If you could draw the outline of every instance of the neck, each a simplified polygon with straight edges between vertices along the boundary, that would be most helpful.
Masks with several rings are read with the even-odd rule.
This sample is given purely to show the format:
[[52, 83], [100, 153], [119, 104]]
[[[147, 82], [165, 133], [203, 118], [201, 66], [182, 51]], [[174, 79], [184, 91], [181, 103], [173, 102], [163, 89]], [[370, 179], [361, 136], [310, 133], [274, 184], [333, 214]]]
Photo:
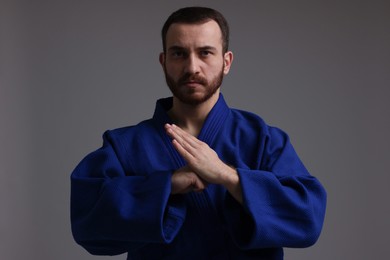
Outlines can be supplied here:
[[168, 112], [168, 114], [176, 125], [177, 125], [185, 131], [193, 135], [194, 136], [198, 136], [201, 130], [205, 120], [207, 116], [215, 104], [218, 100], [219, 96], [219, 91], [217, 91], [210, 99], [200, 104], [196, 105], [189, 105], [183, 103], [175, 97], [173, 97], [173, 104], [172, 108]]

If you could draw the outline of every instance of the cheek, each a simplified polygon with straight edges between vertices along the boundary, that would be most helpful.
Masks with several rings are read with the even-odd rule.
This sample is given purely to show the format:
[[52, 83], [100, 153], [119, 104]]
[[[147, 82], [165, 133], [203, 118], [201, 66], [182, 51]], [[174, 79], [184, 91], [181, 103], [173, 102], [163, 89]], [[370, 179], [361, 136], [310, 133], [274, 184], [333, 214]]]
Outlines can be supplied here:
[[178, 74], [180, 71], [180, 66], [179, 66], [176, 64], [168, 63], [170, 64], [165, 64], [165, 72], [172, 76]]
[[206, 70], [205, 70], [207, 74], [218, 75], [220, 74], [223, 69], [224, 71], [224, 66], [223, 62], [219, 61], [215, 61], [214, 63], [210, 64]]

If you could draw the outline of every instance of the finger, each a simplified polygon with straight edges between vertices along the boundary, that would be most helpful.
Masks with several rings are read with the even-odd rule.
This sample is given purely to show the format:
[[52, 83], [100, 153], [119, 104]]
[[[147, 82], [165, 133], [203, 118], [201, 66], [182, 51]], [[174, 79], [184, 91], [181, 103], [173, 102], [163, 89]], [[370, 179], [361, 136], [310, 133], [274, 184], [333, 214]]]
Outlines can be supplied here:
[[192, 186], [194, 192], [201, 192], [205, 189], [207, 188], [207, 184], [201, 181], [198, 181], [194, 186], [193, 184], [193, 188]]
[[185, 160], [185, 161], [190, 162], [194, 157], [191, 152], [188, 151], [185, 146], [178, 141], [179, 140], [174, 139], [172, 142], [172, 143], [174, 147], [178, 152]]
[[171, 193], [174, 194], [181, 193], [185, 193], [193, 191], [201, 191], [205, 189], [207, 187], [208, 183], [197, 175], [186, 166], [184, 167], [179, 169], [174, 172], [171, 178]]
[[168, 129], [168, 133], [172, 139], [172, 141], [176, 141], [182, 148], [186, 149], [191, 145], [189, 145], [187, 140], [179, 133], [177, 133], [173, 128], [169, 128], [171, 129]]
[[192, 135], [188, 133], [179, 127], [174, 124], [172, 126], [172, 130], [179, 136], [184, 140], [193, 146], [195, 146], [200, 142], [199, 139]]
[[173, 127], [173, 125], [168, 125], [167, 123], [166, 127], [166, 131], [169, 136], [173, 139], [176, 139], [180, 141], [180, 143], [183, 139], [183, 133], [179, 131], [182, 130], [178, 127]]
[[178, 126], [174, 124], [173, 124], [171, 128], [172, 128], [173, 131], [184, 139], [187, 139], [195, 142], [199, 139], [194, 136], [188, 133]]
[[182, 138], [180, 134], [176, 131], [178, 127], [177, 126], [175, 130], [172, 126], [173, 125], [166, 124], [165, 126], [167, 134], [172, 138], [172, 143], [174, 147], [184, 159], [188, 162], [188, 160], [191, 160], [191, 155], [188, 150], [189, 145], [186, 143], [185, 139]]
[[166, 130], [168, 134], [172, 139], [177, 141], [182, 147], [194, 156], [195, 156], [197, 152], [195, 151], [198, 149], [200, 141], [198, 139], [191, 135], [186, 132], [179, 127], [175, 125], [166, 125]]
[[192, 190], [196, 192], [200, 192], [207, 188], [208, 183], [201, 178], [197, 175], [194, 175], [197, 177], [194, 179], [194, 183], [192, 185]]

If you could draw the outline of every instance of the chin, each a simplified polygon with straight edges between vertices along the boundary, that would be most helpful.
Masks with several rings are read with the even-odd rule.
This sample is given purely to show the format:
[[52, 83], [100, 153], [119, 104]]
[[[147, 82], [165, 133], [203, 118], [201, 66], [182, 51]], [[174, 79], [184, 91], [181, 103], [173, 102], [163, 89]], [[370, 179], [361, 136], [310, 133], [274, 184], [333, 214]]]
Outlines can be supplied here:
[[213, 93], [197, 93], [182, 95], [176, 96], [182, 103], [195, 106], [200, 105], [206, 102], [212, 98], [215, 94], [215, 92]]
[[196, 106], [201, 104], [207, 101], [207, 99], [201, 98], [177, 98], [183, 103], [189, 105]]

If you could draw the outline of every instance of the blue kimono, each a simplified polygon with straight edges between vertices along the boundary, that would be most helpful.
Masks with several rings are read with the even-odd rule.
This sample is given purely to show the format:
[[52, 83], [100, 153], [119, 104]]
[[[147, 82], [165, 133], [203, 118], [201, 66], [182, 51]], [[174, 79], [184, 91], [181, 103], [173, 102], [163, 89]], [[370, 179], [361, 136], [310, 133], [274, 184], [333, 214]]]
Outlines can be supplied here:
[[309, 174], [295, 152], [286, 134], [280, 130], [266, 125], [262, 119], [251, 113], [229, 108], [220, 94], [219, 100], [209, 114], [198, 137], [216, 151], [221, 160], [237, 169], [242, 189], [243, 205], [239, 204], [223, 186], [211, 184], [203, 191], [171, 196], [171, 175], [177, 169], [185, 165], [185, 161], [174, 148], [164, 129], [164, 123], [172, 123], [167, 114], [172, 105], [172, 97], [158, 100], [153, 118], [132, 126], [105, 132], [103, 138], [103, 146], [85, 157], [71, 174], [71, 220], [74, 240], [92, 254], [101, 255], [112, 255], [128, 253], [128, 259], [283, 259], [283, 247], [307, 247], [314, 244], [319, 236], [324, 219], [326, 203], [326, 192], [317, 179]]

